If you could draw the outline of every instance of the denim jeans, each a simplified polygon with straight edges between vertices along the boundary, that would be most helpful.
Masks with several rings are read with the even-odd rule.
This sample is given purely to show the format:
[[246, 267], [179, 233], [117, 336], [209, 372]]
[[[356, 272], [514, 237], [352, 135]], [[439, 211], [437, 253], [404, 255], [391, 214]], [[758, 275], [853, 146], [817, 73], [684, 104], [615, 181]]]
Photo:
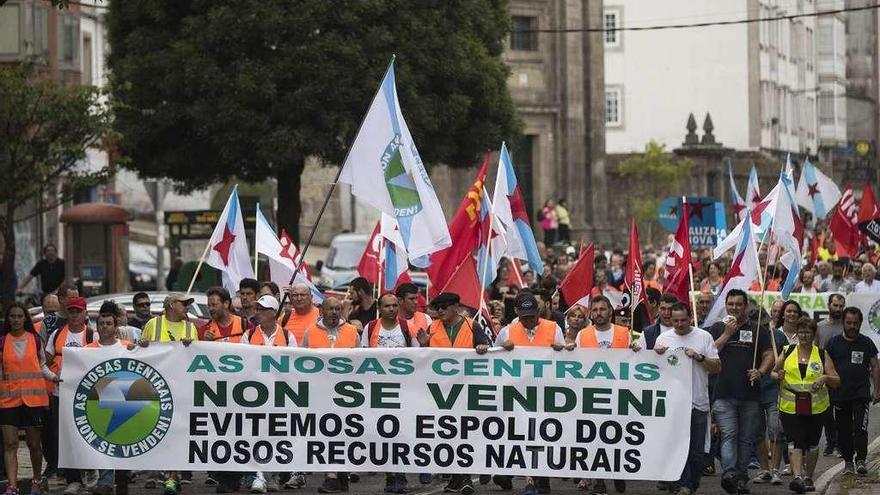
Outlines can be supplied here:
[[679, 481], [676, 487], [686, 487], [693, 493], [697, 491], [704, 466], [705, 466], [705, 443], [709, 418], [709, 413], [701, 411], [697, 409], [692, 409], [690, 421], [690, 438], [688, 455]]
[[717, 399], [714, 403], [714, 412], [721, 436], [720, 452], [724, 478], [732, 478], [748, 481], [748, 474], [747, 469], [750, 457], [753, 450], [758, 428], [760, 423], [761, 408], [759, 400]]

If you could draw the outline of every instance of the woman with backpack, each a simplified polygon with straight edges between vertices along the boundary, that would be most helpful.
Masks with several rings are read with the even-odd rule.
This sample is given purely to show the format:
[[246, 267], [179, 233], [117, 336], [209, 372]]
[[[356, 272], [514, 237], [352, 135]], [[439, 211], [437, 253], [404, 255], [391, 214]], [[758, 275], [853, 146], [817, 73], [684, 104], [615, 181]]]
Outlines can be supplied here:
[[40, 495], [44, 493], [40, 475], [42, 467], [41, 430], [49, 405], [49, 399], [46, 381], [58, 383], [60, 379], [47, 367], [41, 340], [35, 330], [27, 309], [21, 303], [12, 303], [5, 313], [4, 324], [0, 337], [0, 351], [2, 355], [2, 369], [0, 373], [0, 417], [4, 446], [4, 461], [8, 482], [5, 495], [17, 495], [19, 430], [24, 430], [34, 474], [31, 486], [31, 495]]

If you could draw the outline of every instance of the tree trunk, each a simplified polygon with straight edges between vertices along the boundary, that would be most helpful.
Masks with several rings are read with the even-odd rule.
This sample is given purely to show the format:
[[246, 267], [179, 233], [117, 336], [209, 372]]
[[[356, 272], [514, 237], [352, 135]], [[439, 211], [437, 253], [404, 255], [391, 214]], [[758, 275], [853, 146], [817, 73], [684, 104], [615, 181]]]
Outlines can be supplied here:
[[294, 162], [278, 171], [276, 177], [277, 181], [278, 201], [277, 220], [279, 232], [283, 228], [301, 248], [299, 226], [302, 211], [301, 196], [301, 175], [304, 169], [304, 158], [298, 158]]
[[10, 302], [14, 301], [18, 282], [15, 278], [15, 259], [16, 255], [15, 236], [13, 219], [15, 207], [7, 202], [5, 214], [5, 220], [0, 227], [2, 234], [4, 243], [2, 264], [0, 264], [0, 297], [0, 301], [2, 301], [4, 307]]

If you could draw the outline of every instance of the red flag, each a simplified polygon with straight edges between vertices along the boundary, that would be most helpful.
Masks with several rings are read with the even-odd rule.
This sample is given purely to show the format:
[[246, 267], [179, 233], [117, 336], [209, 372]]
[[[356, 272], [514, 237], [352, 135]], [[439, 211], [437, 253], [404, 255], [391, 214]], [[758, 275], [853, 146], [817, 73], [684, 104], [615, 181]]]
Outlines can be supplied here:
[[682, 216], [673, 241], [669, 247], [664, 268], [664, 292], [675, 295], [680, 301], [685, 302], [689, 301], [690, 282], [689, 271], [689, 266], [692, 262], [690, 244], [688, 219], [689, 215], [687, 204], [683, 202], [682, 209]]
[[476, 309], [480, 308], [481, 298], [483, 295], [478, 276], [476, 263], [473, 256], [467, 256], [451, 275], [446, 285], [438, 290], [437, 293], [449, 292], [454, 293], [459, 295], [463, 305]]
[[374, 285], [378, 283], [378, 279], [380, 267], [380, 246], [381, 242], [380, 229], [380, 222], [377, 223], [368, 241], [364, 252], [359, 262], [357, 269], [360, 276], [364, 278], [369, 282]]
[[852, 257], [858, 255], [858, 248], [861, 236], [858, 229], [857, 215], [852, 188], [848, 185], [836, 208], [829, 223], [829, 227], [832, 233], [836, 246], [837, 254]]
[[630, 307], [633, 311], [640, 303], [647, 303], [643, 277], [637, 226], [634, 217], [631, 221], [631, 228], [629, 252], [624, 278], [624, 289], [630, 293]]
[[869, 184], [865, 182], [860, 207], [858, 213], [858, 224], [861, 231], [876, 242], [880, 242], [880, 206], [878, 206], [873, 190]]
[[[279, 241], [285, 250], [282, 255], [292, 260], [295, 266], [299, 259], [300, 253], [294, 241], [288, 234], [285, 229], [281, 229], [279, 236]], [[311, 269], [307, 262], [303, 261], [300, 271], [310, 281], [312, 281]]]
[[580, 305], [586, 307], [593, 287], [594, 273], [594, 264], [595, 252], [594, 245], [591, 243], [578, 259], [574, 266], [569, 272], [559, 286], [560, 291], [569, 306]]
[[430, 257], [431, 264], [426, 271], [431, 282], [430, 295], [434, 297], [442, 292], [441, 288], [447, 285], [456, 270], [466, 258], [471, 256], [474, 249], [478, 247], [480, 240], [480, 213], [482, 197], [490, 156], [488, 152], [472, 186], [463, 199], [449, 226], [450, 235], [453, 242], [450, 247], [434, 253]]
[[507, 283], [509, 286], [513, 286], [517, 287], [521, 289], [524, 285], [523, 276], [524, 276], [519, 260], [515, 258], [506, 258], [510, 261], [508, 265], [509, 271]]

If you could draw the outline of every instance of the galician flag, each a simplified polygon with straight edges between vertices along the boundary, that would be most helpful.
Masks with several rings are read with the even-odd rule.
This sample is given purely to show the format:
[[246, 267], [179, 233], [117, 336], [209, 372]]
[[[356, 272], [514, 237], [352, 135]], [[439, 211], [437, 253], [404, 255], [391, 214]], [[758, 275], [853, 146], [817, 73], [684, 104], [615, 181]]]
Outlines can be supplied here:
[[254, 273], [250, 258], [246, 235], [236, 185], [233, 189], [209, 241], [209, 252], [206, 263], [222, 272], [223, 286], [233, 294], [238, 290], [240, 281], [244, 278], [254, 278]]
[[361, 202], [371, 206], [394, 218], [399, 225], [400, 233], [410, 260], [415, 266], [427, 266], [427, 255], [452, 245], [451, 239], [442, 209], [401, 111], [396, 88], [394, 66], [392, 61], [363, 121], [343, 167], [339, 181], [351, 185], [352, 192]]
[[746, 194], [746, 206], [752, 211], [761, 200], [760, 187], [757, 172], [753, 163], [749, 177]]
[[731, 191], [731, 202], [734, 215], [734, 219], [738, 222], [742, 220], [746, 208], [746, 204], [744, 200], [737, 190], [732, 169], [732, 162], [728, 159], [728, 169]]
[[270, 279], [281, 288], [290, 285], [292, 278], [295, 283], [302, 283], [308, 286], [312, 294], [314, 304], [319, 304], [325, 299], [320, 291], [313, 285], [302, 268], [293, 277], [299, 258], [299, 253], [297, 248], [285, 234], [280, 239], [276, 234], [274, 229], [262, 213], [258, 203], [256, 215], [255, 237], [256, 253], [264, 255], [268, 259], [270, 268]]
[[[389, 215], [383, 213], [380, 220], [380, 231], [381, 235], [384, 239], [384, 249], [382, 253], [382, 264], [383, 270], [382, 279], [383, 291], [393, 291], [401, 281], [409, 281], [407, 255], [405, 250], [400, 228], [396, 220]], [[401, 280], [402, 276], [406, 280]]]
[[704, 323], [705, 328], [720, 320], [726, 315], [726, 309], [725, 300], [728, 293], [733, 289], [748, 290], [753, 281], [759, 277], [759, 261], [753, 233], [753, 226], [751, 217], [748, 213], [736, 229], [736, 249], [732, 263], [720, 290]]
[[826, 175], [808, 160], [804, 160], [803, 166], [796, 193], [797, 204], [803, 207], [818, 219], [825, 219], [840, 199], [842, 194], [838, 186]]
[[504, 142], [499, 155], [499, 163], [492, 202], [495, 215], [507, 232], [503, 235], [496, 237], [493, 241], [493, 256], [506, 256], [528, 261], [529, 267], [534, 273], [543, 274], [544, 267], [538, 251], [533, 231], [529, 223], [525, 203], [515, 175], [513, 164]]

